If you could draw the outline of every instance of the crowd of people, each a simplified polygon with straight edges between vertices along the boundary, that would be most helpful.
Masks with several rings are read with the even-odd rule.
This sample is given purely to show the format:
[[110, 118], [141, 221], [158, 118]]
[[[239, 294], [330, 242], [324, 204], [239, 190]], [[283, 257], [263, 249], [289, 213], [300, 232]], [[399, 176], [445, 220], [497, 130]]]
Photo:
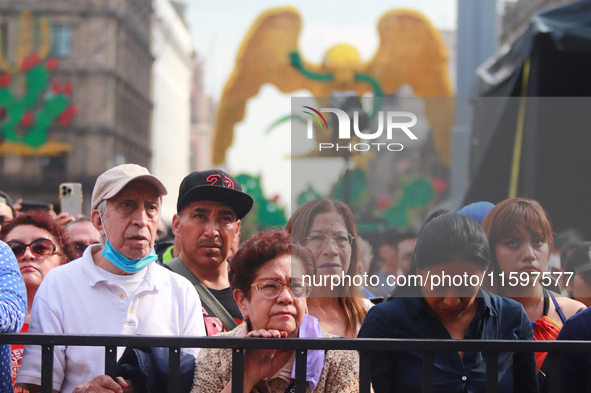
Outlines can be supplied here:
[[[440, 209], [429, 216], [418, 233], [391, 227], [379, 240], [361, 238], [353, 213], [345, 203], [330, 199], [315, 199], [294, 211], [285, 229], [275, 228], [241, 241], [240, 224], [253, 206], [253, 199], [230, 174], [218, 169], [194, 172], [181, 181], [170, 241], [157, 241], [166, 230], [160, 223], [160, 204], [167, 191], [162, 182], [139, 165], [123, 164], [104, 172], [97, 180], [92, 193], [90, 217], [75, 217], [38, 210], [21, 213], [8, 194], [0, 192], [0, 332], [65, 334], [256, 337], [268, 339], [295, 338], [366, 338], [526, 340], [591, 340], [591, 264], [591, 244], [573, 230], [555, 234], [545, 209], [537, 201], [515, 197], [498, 203], [478, 202], [456, 212]], [[104, 347], [55, 346], [52, 387], [55, 392], [165, 392], [168, 355], [159, 348], [118, 348], [117, 379], [104, 375]], [[180, 385], [183, 392], [230, 392], [232, 388], [232, 350], [182, 348]], [[241, 382], [244, 392], [291, 392], [295, 383], [295, 352], [291, 350], [248, 349], [244, 353], [244, 371]], [[359, 392], [359, 354], [355, 351], [311, 350], [307, 353], [306, 392]], [[372, 352], [370, 369], [374, 392], [417, 392], [422, 390], [423, 353], [419, 351]], [[435, 352], [435, 391], [486, 391], [486, 360], [482, 352]], [[550, 370], [545, 353], [517, 352], [498, 355], [498, 381], [500, 392], [544, 392]], [[41, 348], [37, 346], [0, 346], [0, 391], [39, 392], [41, 383]], [[591, 357], [586, 353], [562, 353], [560, 376], [562, 392], [591, 391]], [[359, 281], [351, 279], [369, 275], [374, 279]]]

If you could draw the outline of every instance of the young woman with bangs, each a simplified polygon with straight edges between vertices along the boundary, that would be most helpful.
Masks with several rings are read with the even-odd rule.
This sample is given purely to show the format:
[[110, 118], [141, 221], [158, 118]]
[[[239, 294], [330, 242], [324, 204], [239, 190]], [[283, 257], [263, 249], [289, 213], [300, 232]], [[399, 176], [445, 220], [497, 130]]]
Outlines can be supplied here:
[[[491, 250], [491, 269], [494, 279], [491, 289], [499, 295], [513, 299], [521, 303], [532, 325], [535, 340], [555, 340], [567, 319], [585, 308], [583, 303], [564, 297], [544, 287], [550, 283], [548, 264], [553, 245], [553, 233], [550, 221], [544, 209], [535, 201], [522, 198], [514, 198], [505, 200], [496, 205], [484, 218], [482, 225], [488, 236]], [[544, 373], [544, 361], [547, 353], [536, 353], [536, 367]], [[509, 281], [510, 274], [519, 279]]]

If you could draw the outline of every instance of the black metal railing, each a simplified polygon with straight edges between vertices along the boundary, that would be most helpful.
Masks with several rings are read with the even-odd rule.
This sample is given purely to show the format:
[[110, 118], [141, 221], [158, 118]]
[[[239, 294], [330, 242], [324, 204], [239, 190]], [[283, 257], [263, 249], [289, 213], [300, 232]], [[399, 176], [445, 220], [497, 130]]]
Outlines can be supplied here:
[[165, 337], [109, 335], [64, 335], [28, 334], [0, 334], [0, 344], [42, 345], [42, 393], [52, 393], [53, 350], [55, 346], [92, 346], [105, 348], [105, 374], [116, 377], [116, 347], [160, 347], [169, 348], [169, 393], [179, 392], [181, 348], [232, 348], [232, 393], [242, 393], [243, 355], [245, 349], [281, 349], [296, 350], [296, 393], [305, 393], [306, 359], [308, 350], [358, 350], [360, 355], [360, 393], [370, 393], [370, 356], [373, 351], [423, 351], [423, 393], [434, 392], [434, 352], [446, 351], [484, 352], [486, 360], [486, 393], [498, 393], [498, 352], [548, 352], [549, 370], [548, 382], [550, 393], [560, 393], [560, 355], [564, 352], [591, 352], [591, 341], [523, 341], [501, 340], [446, 340], [424, 339], [314, 339], [292, 338], [278, 339], [222, 337]]

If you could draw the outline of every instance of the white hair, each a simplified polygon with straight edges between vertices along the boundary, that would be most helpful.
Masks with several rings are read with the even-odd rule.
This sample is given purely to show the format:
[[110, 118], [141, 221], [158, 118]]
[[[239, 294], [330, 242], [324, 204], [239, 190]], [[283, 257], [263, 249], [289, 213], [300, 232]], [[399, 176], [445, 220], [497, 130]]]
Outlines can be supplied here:
[[[96, 210], [97, 209], [100, 215], [101, 222], [103, 226], [103, 231], [106, 221], [108, 220], [107, 215], [107, 200], [102, 200], [97, 206]], [[104, 247], [106, 244], [106, 240], [104, 236], [100, 236], [99, 239], [99, 243]]]

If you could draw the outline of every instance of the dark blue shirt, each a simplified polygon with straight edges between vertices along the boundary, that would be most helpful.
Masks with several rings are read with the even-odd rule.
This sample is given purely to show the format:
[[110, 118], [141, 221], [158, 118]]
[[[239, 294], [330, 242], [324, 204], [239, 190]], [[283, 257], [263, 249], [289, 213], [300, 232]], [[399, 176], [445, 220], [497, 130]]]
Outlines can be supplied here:
[[[416, 339], [426, 338], [452, 339], [442, 323], [429, 312], [420, 297], [399, 297], [377, 305], [370, 309], [358, 335], [362, 338], [403, 338]], [[477, 299], [478, 306], [476, 315], [466, 331], [465, 339], [533, 340], [532, 329], [528, 319], [521, 305], [513, 300], [496, 296], [480, 289]], [[376, 393], [393, 392], [420, 392], [422, 388], [422, 352], [384, 352], [373, 352], [371, 366], [373, 387]], [[484, 353], [465, 352], [462, 359], [457, 352], [435, 352], [435, 392], [485, 392], [486, 367]], [[498, 353], [499, 392], [539, 392], [534, 353]]]
[[[576, 352], [561, 354], [561, 392], [565, 393], [572, 392], [580, 393], [585, 392], [591, 392], [591, 357], [590, 353]], [[557, 340], [591, 340], [591, 307], [571, 317], [563, 326]]]

